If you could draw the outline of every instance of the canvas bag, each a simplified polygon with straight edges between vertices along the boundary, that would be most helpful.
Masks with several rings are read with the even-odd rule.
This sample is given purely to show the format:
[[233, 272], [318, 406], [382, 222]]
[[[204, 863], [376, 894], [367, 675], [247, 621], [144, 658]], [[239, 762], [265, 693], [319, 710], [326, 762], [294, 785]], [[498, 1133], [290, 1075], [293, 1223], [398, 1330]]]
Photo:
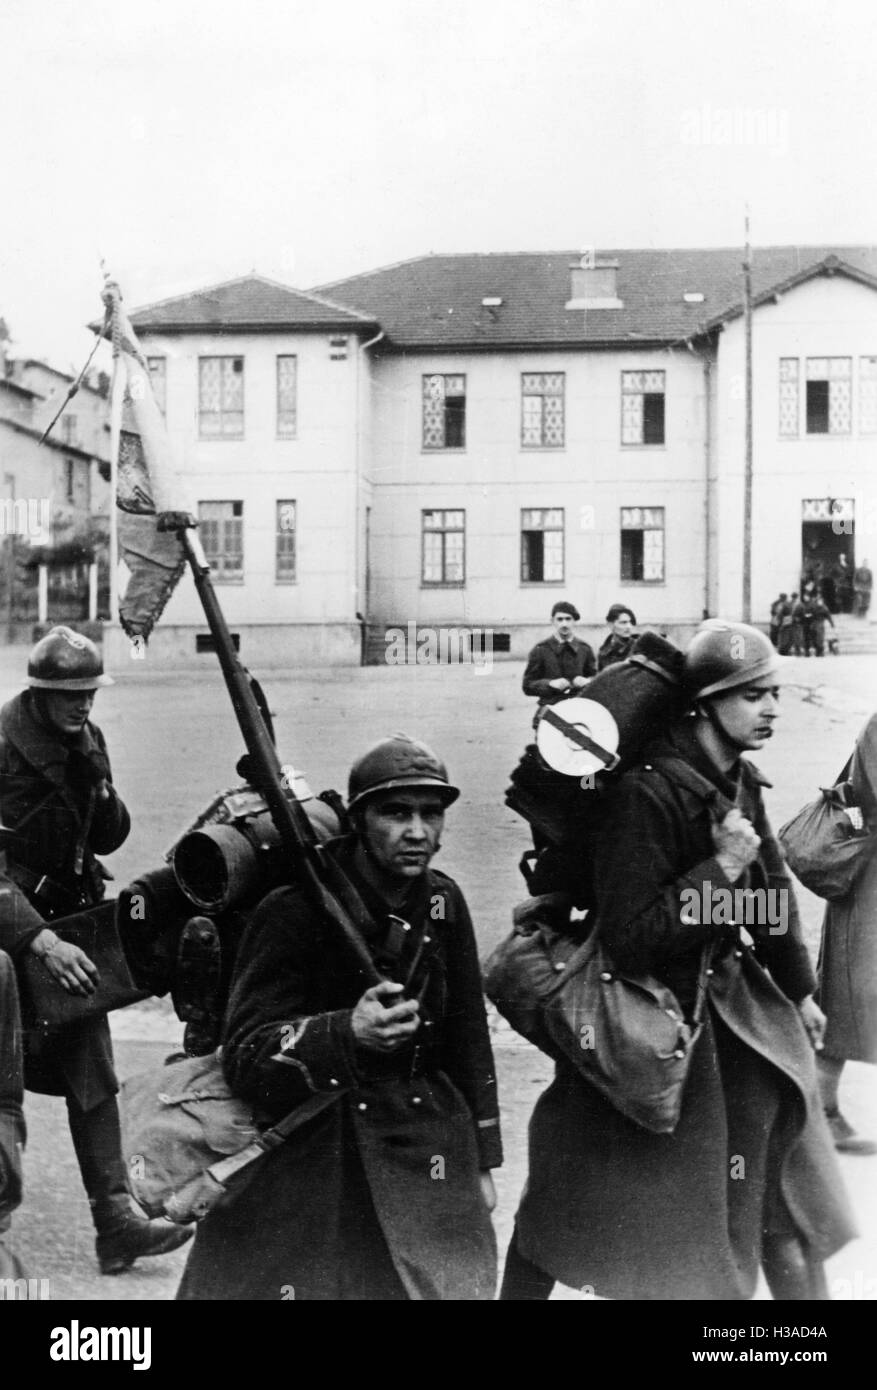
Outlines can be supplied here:
[[134, 1075], [123, 1082], [120, 1096], [124, 1152], [131, 1194], [148, 1215], [186, 1224], [203, 1219], [222, 1199], [230, 1200], [254, 1174], [256, 1162], [346, 1092], [342, 1089], [312, 1096], [269, 1130], [259, 1131], [248, 1103], [232, 1094], [225, 1079], [219, 1049], [205, 1056], [168, 1058], [163, 1066]]
[[484, 967], [485, 992], [514, 1029], [555, 1059], [565, 1058], [625, 1116], [653, 1133], [672, 1133], [678, 1123], [693, 1047], [700, 1031], [710, 950], [702, 954], [697, 1000], [692, 1019], [687, 1022], [673, 992], [651, 976], [617, 972], [594, 929], [583, 941], [557, 930], [545, 918], [561, 911], [560, 894], [530, 899], [518, 907], [514, 933], [491, 954]]
[[[686, 1020], [673, 991], [650, 975], [635, 975], [617, 970], [600, 940], [598, 923], [583, 940], [569, 928], [570, 899], [560, 892], [529, 899], [515, 910], [513, 932], [488, 958], [484, 967], [485, 993], [515, 1030], [556, 1059], [563, 1056], [627, 1118], [653, 1133], [672, 1133], [678, 1123], [693, 1049], [701, 1030], [711, 948], [702, 951], [696, 1001], [690, 1020]], [[731, 806], [715, 787], [680, 758], [661, 758], [652, 763], [670, 779], [704, 799], [714, 814], [724, 815]]]
[[[877, 835], [873, 829], [858, 830], [848, 812], [855, 805], [855, 793], [850, 782], [840, 780], [832, 786], [820, 789], [819, 797], [806, 805], [780, 829], [777, 836], [792, 870], [802, 883], [815, 894], [829, 901], [841, 900], [850, 892], [866, 863], [877, 848]], [[849, 767], [848, 763], [840, 778], [844, 778]]]

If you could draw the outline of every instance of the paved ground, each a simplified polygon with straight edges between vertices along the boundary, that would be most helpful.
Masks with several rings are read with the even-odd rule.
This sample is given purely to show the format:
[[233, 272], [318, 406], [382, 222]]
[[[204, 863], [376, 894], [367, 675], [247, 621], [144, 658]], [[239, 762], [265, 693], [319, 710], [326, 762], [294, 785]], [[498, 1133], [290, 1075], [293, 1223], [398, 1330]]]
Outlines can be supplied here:
[[[472, 909], [484, 953], [506, 932], [511, 905], [524, 894], [516, 860], [530, 842], [523, 823], [503, 805], [503, 790], [529, 731], [530, 703], [520, 694], [521, 663], [497, 663], [492, 671], [476, 675], [472, 668], [409, 667], [266, 674], [264, 681], [275, 716], [282, 758], [304, 770], [313, 788], [343, 787], [350, 762], [367, 743], [399, 728], [420, 735], [443, 753], [464, 794], [449, 815], [440, 863], [461, 882]], [[100, 693], [95, 713], [108, 738], [117, 783], [133, 812], [134, 826], [128, 843], [108, 861], [120, 885], [161, 862], [164, 851], [218, 790], [235, 784], [234, 764], [243, 747], [212, 657], [196, 672], [165, 676], [139, 661], [117, 674], [118, 686]], [[185, 1254], [145, 1262], [118, 1279], [100, 1279], [95, 1270], [87, 1207], [79, 1185], [62, 1103], [31, 1095], [27, 1104], [30, 1138], [26, 1159], [27, 1198], [16, 1219], [15, 1244], [35, 1277], [51, 1279], [53, 1298], [138, 1300], [171, 1298]], [[776, 786], [767, 799], [774, 824], [780, 824], [840, 770], [858, 728], [873, 706], [877, 656], [852, 656], [795, 662], [777, 736], [757, 760]], [[549, 1062], [502, 1031], [496, 1039], [508, 1158], [499, 1180], [498, 1235], [504, 1248], [525, 1173], [526, 1124], [534, 1101], [551, 1074]], [[832, 1260], [829, 1273], [836, 1298], [877, 1297], [877, 1159], [844, 1159], [843, 1167], [865, 1234]], [[151, 1001], [113, 1016], [121, 1074], [138, 1069], [169, 1050], [180, 1029], [163, 1001]], [[877, 1135], [877, 1100], [873, 1068], [853, 1066], [845, 1083], [845, 1109], [862, 1128]], [[15, 692], [26, 660], [26, 648], [0, 649], [0, 700]], [[821, 903], [802, 891], [802, 906], [811, 947], [817, 944]], [[579, 1298], [573, 1291], [558, 1291], [561, 1298]]]

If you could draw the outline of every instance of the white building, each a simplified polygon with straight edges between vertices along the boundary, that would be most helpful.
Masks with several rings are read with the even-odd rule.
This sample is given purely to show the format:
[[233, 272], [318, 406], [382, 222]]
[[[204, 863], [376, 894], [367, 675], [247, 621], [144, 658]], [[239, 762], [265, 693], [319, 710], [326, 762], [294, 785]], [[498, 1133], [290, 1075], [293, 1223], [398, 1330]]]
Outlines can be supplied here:
[[[610, 602], [624, 600], [644, 624], [683, 638], [707, 614], [741, 614], [745, 411], [741, 252], [735, 249], [423, 257], [304, 293], [252, 276], [143, 309], [131, 316], [151, 363], [173, 440], [199, 503], [204, 545], [214, 562], [224, 609], [249, 661], [358, 661], [361, 615], [379, 652], [389, 626], [491, 628], [495, 647], [520, 657], [545, 629], [551, 604], [561, 595], [575, 601], [596, 636]], [[877, 248], [768, 248], [754, 252], [754, 366], [753, 613], [763, 620], [777, 591], [797, 589], [804, 560], [828, 567], [842, 549], [852, 565], [877, 556], [877, 475]], [[178, 589], [152, 639], [156, 653], [192, 654], [204, 624], [190, 583]]]

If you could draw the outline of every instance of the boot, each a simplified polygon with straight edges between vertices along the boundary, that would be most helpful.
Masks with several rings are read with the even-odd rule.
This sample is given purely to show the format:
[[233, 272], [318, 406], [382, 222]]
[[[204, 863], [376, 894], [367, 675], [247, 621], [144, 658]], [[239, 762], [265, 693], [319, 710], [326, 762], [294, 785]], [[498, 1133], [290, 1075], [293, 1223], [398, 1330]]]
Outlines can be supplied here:
[[122, 1156], [120, 1123], [116, 1096], [110, 1096], [89, 1110], [81, 1109], [73, 1097], [68, 1096], [67, 1103], [70, 1130], [85, 1189], [88, 1195], [96, 1233], [96, 1252], [101, 1274], [118, 1274], [131, 1266], [138, 1258], [169, 1253], [186, 1243], [194, 1233], [194, 1227], [177, 1226], [163, 1219], [150, 1220], [134, 1210], [128, 1190], [125, 1166]]
[[774, 1301], [829, 1301], [829, 1295], [822, 1263], [811, 1259], [804, 1244], [798, 1236], [765, 1236], [762, 1251], [762, 1267]]
[[126, 1210], [118, 1209], [115, 1221], [99, 1228], [96, 1240], [96, 1252], [101, 1275], [116, 1275], [125, 1271], [139, 1258], [166, 1254], [184, 1245], [194, 1235], [194, 1226], [180, 1226], [163, 1219], [150, 1220], [137, 1214], [128, 1202]]

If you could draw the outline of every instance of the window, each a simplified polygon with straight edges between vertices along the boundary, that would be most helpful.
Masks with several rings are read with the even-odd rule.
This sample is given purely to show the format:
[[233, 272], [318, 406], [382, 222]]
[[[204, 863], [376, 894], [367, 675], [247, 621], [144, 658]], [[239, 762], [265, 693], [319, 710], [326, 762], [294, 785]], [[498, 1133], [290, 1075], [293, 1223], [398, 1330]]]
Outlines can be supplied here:
[[622, 371], [622, 443], [630, 445], [663, 445], [665, 441], [665, 371]]
[[76, 415], [66, 412], [62, 416], [63, 436], [65, 442], [75, 445], [78, 441], [78, 419]]
[[292, 500], [283, 500], [276, 503], [276, 567], [275, 576], [277, 582], [296, 582], [296, 502]]
[[297, 431], [297, 357], [293, 355], [279, 355], [276, 360], [277, 424], [277, 436], [281, 438], [295, 438]]
[[65, 462], [65, 485], [66, 501], [73, 504], [75, 496], [74, 492], [75, 482], [75, 465], [73, 460], [67, 459]]
[[559, 582], [564, 579], [564, 509], [523, 509], [521, 515], [521, 581], [526, 583]]
[[877, 356], [859, 358], [859, 432], [864, 435], [877, 434]]
[[621, 508], [621, 580], [629, 582], [663, 582], [665, 576], [664, 567], [664, 507]]
[[201, 501], [199, 505], [199, 532], [206, 557], [210, 563], [217, 581], [243, 581], [243, 501]]
[[797, 358], [780, 358], [779, 434], [783, 437], [797, 437], [799, 433], [799, 362]]
[[465, 512], [461, 510], [431, 510], [422, 512], [422, 583], [426, 585], [433, 584], [462, 585], [465, 581]]
[[423, 449], [461, 449], [465, 447], [466, 375], [450, 375], [433, 374], [423, 376]]
[[522, 446], [527, 447], [545, 447], [562, 448], [564, 444], [564, 405], [565, 373], [522, 373]]
[[243, 357], [199, 357], [199, 433], [202, 438], [241, 438], [244, 432], [244, 361]]
[[166, 358], [162, 356], [147, 358], [147, 365], [149, 370], [152, 388], [155, 399], [162, 414], [166, 414]]
[[851, 429], [851, 391], [852, 359], [841, 357], [806, 359], [806, 434], [849, 434]]

